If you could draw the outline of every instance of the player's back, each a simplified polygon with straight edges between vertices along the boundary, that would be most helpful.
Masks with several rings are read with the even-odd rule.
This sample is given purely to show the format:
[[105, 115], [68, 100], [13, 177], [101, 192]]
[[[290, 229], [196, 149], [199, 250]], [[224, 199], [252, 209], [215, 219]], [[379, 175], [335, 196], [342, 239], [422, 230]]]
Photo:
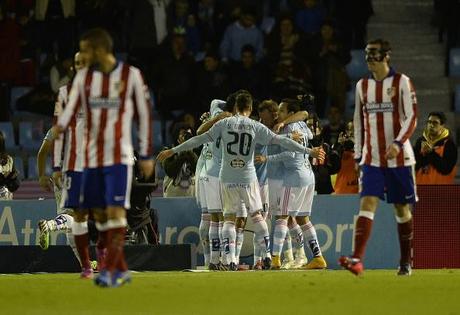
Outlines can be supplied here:
[[250, 183], [257, 180], [254, 162], [254, 154], [256, 143], [267, 144], [271, 141], [273, 134], [263, 125], [245, 116], [236, 115], [225, 119], [218, 123], [221, 140], [222, 150], [222, 165], [220, 173], [220, 178], [223, 183]]

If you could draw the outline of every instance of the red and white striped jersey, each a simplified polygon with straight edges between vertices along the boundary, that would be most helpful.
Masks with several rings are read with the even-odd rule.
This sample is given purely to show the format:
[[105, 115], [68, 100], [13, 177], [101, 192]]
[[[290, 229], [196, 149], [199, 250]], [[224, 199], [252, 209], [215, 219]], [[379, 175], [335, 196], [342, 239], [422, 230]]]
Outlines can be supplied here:
[[[355, 159], [360, 160], [360, 165], [370, 165], [378, 167], [398, 167], [414, 165], [415, 161], [413, 150], [409, 139], [415, 130], [417, 121], [416, 115], [417, 107], [417, 102], [414, 88], [410, 80], [406, 75], [398, 73], [391, 69], [389, 74], [383, 81], [378, 81], [371, 78], [364, 78], [359, 81], [356, 86], [354, 122], [355, 148]], [[385, 158], [386, 150], [394, 142], [403, 145], [397, 158], [389, 160]]]
[[[53, 168], [61, 167], [63, 172], [68, 171], [77, 171], [82, 172], [83, 167], [85, 140], [84, 134], [85, 126], [85, 114], [82, 106], [77, 114], [72, 118], [64, 135], [62, 135], [54, 141], [53, 152]], [[56, 118], [63, 112], [68, 100], [68, 91], [70, 87], [70, 83], [69, 85], [63, 86], [59, 89], [57, 101], [55, 107], [54, 114]], [[61, 158], [62, 160], [62, 166], [61, 163]]]
[[86, 117], [84, 160], [83, 165], [86, 168], [94, 168], [118, 164], [133, 165], [134, 159], [132, 140], [132, 123], [134, 118], [138, 119], [139, 132], [140, 158], [150, 158], [152, 154], [151, 109], [148, 90], [138, 69], [120, 61], [108, 75], [91, 68], [79, 70], [73, 81], [69, 96], [68, 102], [63, 112], [58, 119], [57, 125], [65, 130], [83, 106]]

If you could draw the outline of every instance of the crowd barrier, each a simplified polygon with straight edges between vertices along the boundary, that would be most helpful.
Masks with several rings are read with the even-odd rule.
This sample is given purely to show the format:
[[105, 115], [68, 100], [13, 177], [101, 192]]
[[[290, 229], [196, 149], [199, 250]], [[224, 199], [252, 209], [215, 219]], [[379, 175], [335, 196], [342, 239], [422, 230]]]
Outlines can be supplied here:
[[[419, 190], [420, 202], [414, 211], [415, 223], [415, 266], [421, 268], [459, 267], [460, 209], [460, 199], [459, 186], [455, 186], [442, 203], [434, 204], [430, 194], [439, 195], [443, 190], [433, 192], [428, 188]], [[319, 195], [314, 198], [313, 210], [311, 219], [316, 228], [321, 248], [330, 268], [338, 269], [337, 260], [341, 255], [349, 255], [353, 250], [354, 223], [357, 217], [359, 199], [357, 195]], [[162, 244], [181, 244], [188, 243], [197, 245], [197, 265], [203, 264], [202, 250], [199, 240], [198, 228], [200, 219], [200, 212], [193, 198], [153, 198], [151, 206], [158, 210], [160, 239]], [[38, 245], [38, 231], [37, 224], [40, 218], [52, 218], [55, 214], [55, 201], [51, 200], [21, 201], [0, 201], [0, 245]], [[367, 268], [396, 268], [399, 260], [399, 247], [397, 239], [397, 230], [392, 206], [382, 202], [376, 215], [371, 238], [367, 247], [365, 263]], [[242, 252], [243, 262], [252, 263], [252, 242], [253, 232], [249, 223], [245, 233], [245, 240]], [[63, 233], [53, 233], [50, 244], [65, 245], [65, 237]], [[437, 255], [435, 265], [430, 261], [431, 251], [437, 249], [430, 245], [434, 243], [443, 251], [441, 260]], [[443, 226], [436, 225], [440, 218], [436, 214], [442, 213]]]

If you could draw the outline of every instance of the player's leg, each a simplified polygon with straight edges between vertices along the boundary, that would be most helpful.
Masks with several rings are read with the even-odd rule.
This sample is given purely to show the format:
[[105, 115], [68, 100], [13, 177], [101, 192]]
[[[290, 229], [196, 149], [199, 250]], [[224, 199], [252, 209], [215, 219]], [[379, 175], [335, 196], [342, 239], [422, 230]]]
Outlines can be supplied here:
[[411, 253], [413, 234], [413, 222], [410, 204], [415, 203], [417, 198], [416, 193], [414, 176], [412, 167], [399, 167], [395, 168], [387, 169], [386, 179], [387, 183], [387, 201], [390, 203], [394, 203], [395, 209], [395, 215], [397, 223], [401, 257], [400, 258], [400, 264], [398, 272], [398, 275], [411, 275]]
[[210, 259], [209, 270], [220, 270], [219, 266], [221, 249], [221, 234], [219, 230], [219, 226], [221, 213], [219, 212], [211, 212], [210, 215], [210, 226], [209, 230], [210, 248]]
[[240, 197], [244, 202], [247, 208], [253, 224], [256, 241], [261, 248], [264, 265], [264, 268], [267, 269], [271, 267], [271, 263], [272, 261], [270, 253], [270, 239], [268, 227], [263, 215], [262, 214], [262, 207], [263, 209], [260, 193], [260, 189], [256, 180], [255, 182], [248, 184], [244, 187], [239, 188], [240, 190]]
[[291, 216], [289, 217], [288, 222], [289, 234], [294, 252], [295, 252], [295, 258], [291, 265], [291, 269], [297, 269], [299, 268], [308, 262], [305, 252], [304, 245], [304, 238], [303, 233], [301, 227], [298, 222], [299, 222], [297, 218], [299, 218], [298, 213], [295, 217]]
[[236, 228], [235, 230], [236, 212], [241, 204], [241, 200], [240, 195], [238, 189], [235, 185], [224, 183], [222, 183], [222, 195], [224, 222], [222, 230], [222, 243], [223, 253], [226, 257], [226, 261], [228, 262], [228, 270], [233, 271], [237, 269], [235, 253], [236, 251]]
[[210, 242], [210, 261], [209, 270], [221, 270], [222, 268], [220, 263], [221, 255], [224, 261], [227, 258], [222, 255], [222, 233], [224, 217], [223, 219], [222, 209], [221, 186], [218, 178], [210, 176], [206, 176], [203, 180], [202, 190], [204, 195], [202, 202], [206, 205], [208, 213], [210, 214], [209, 238]]
[[118, 164], [111, 166], [102, 168], [103, 172], [106, 209], [107, 217], [107, 255], [105, 260], [106, 266], [101, 272], [96, 280], [96, 284], [102, 286], [120, 286], [132, 280], [124, 257], [124, 246], [127, 222], [126, 215], [126, 209], [130, 209], [130, 198], [132, 178], [132, 166], [128, 165]]
[[197, 175], [198, 180], [195, 185], [195, 196], [198, 207], [201, 209], [201, 217], [200, 221], [199, 230], [200, 242], [203, 248], [204, 262], [205, 267], [208, 267], [210, 259], [210, 244], [209, 231], [210, 227], [211, 217], [207, 210], [205, 193], [204, 191], [202, 178]]
[[244, 240], [244, 230], [246, 225], [247, 217], [247, 212], [246, 205], [242, 202], [239, 210], [237, 211], [235, 224], [236, 234], [236, 245], [235, 254], [237, 265], [239, 265], [239, 259], [242, 247]]
[[384, 199], [385, 179], [385, 175], [382, 168], [364, 165], [361, 170], [360, 183], [360, 193], [361, 197], [360, 202], [360, 208], [357, 221], [355, 225], [354, 246], [355, 246], [353, 254], [351, 257], [342, 256], [339, 260], [339, 264], [343, 267], [349, 270], [356, 275], [363, 273], [363, 266], [362, 262], [364, 255], [366, 246], [371, 233], [374, 217], [378, 205], [379, 199]]

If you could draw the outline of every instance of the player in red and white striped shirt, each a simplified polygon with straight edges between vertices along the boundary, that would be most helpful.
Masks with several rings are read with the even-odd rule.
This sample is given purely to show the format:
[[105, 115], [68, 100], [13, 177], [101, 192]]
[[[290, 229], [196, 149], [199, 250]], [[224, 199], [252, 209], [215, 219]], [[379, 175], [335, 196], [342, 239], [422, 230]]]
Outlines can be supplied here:
[[[80, 51], [90, 66], [78, 72], [73, 82], [67, 105], [53, 130], [54, 136], [66, 129], [83, 106], [86, 114], [86, 123], [84, 152], [82, 190], [83, 200], [81, 208], [93, 210], [101, 238], [106, 238], [107, 249], [106, 266], [95, 280], [96, 284], [102, 286], [118, 286], [130, 280], [123, 250], [126, 222], [126, 209], [130, 207], [130, 190], [132, 178], [132, 166], [134, 162], [132, 139], [132, 123], [134, 119], [138, 120], [140, 146], [139, 151], [140, 158], [139, 165], [145, 177], [150, 177], [153, 172], [151, 133], [151, 119], [149, 94], [138, 69], [116, 60], [112, 52], [112, 39], [106, 31], [101, 29], [93, 29], [84, 34], [80, 40]], [[74, 234], [81, 235], [87, 234], [87, 225], [75, 226]]]
[[388, 42], [382, 39], [377, 39], [368, 42], [366, 49], [366, 61], [373, 76], [361, 79], [356, 86], [355, 111], [354, 116], [355, 158], [361, 167], [361, 193], [360, 210], [355, 229], [355, 249], [352, 257], [341, 256], [339, 262], [342, 266], [357, 275], [363, 272], [362, 260], [365, 252], [365, 247], [371, 231], [374, 215], [378, 205], [379, 198], [384, 200], [385, 192], [387, 203], [394, 203], [401, 253], [400, 267], [397, 275], [411, 275], [411, 264], [412, 216], [409, 204], [416, 203], [415, 183], [413, 173], [413, 167], [415, 163], [414, 154], [409, 140], [415, 129], [417, 120], [416, 116], [417, 106], [415, 91], [410, 79], [405, 75], [395, 71], [389, 66], [391, 48]]

